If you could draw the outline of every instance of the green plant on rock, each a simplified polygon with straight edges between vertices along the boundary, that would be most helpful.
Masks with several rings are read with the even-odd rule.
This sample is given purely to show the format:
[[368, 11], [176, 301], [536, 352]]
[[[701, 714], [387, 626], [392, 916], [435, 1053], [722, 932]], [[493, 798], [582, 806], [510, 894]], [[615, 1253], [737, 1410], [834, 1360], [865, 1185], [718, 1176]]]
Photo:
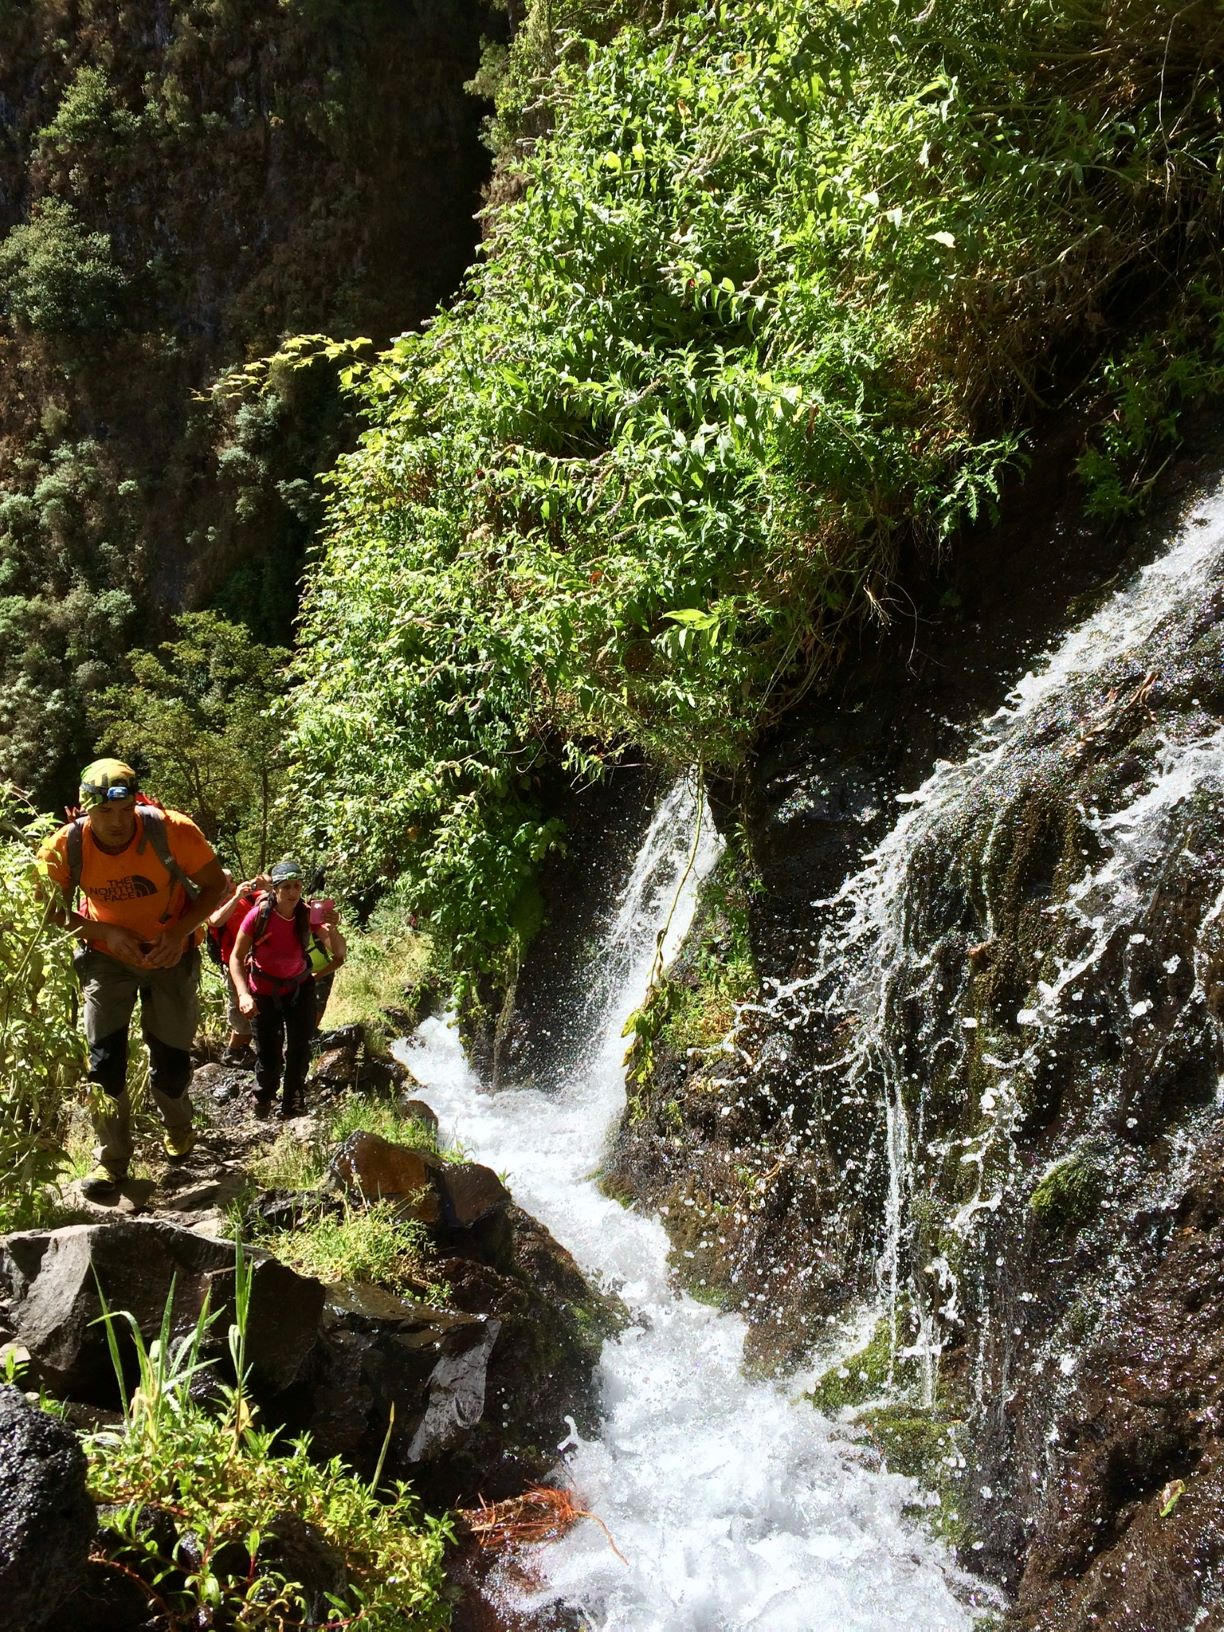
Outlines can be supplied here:
[[403, 1214], [394, 1202], [382, 1199], [364, 1206], [348, 1206], [340, 1216], [329, 1213], [303, 1219], [293, 1230], [261, 1237], [258, 1242], [298, 1272], [328, 1282], [364, 1282], [433, 1302], [445, 1302], [450, 1293], [433, 1272], [434, 1249], [426, 1226]]
[[105, 72], [96, 66], [86, 64], [79, 67], [63, 95], [54, 117], [38, 134], [38, 142], [44, 152], [84, 147], [110, 139], [122, 139], [133, 135], [139, 128], [138, 118], [117, 105], [113, 89]]
[[906, 1368], [895, 1359], [893, 1348], [893, 1326], [890, 1320], [882, 1319], [877, 1324], [867, 1344], [860, 1350], [826, 1371], [806, 1397], [820, 1411], [830, 1413], [878, 1399], [894, 1387], [908, 1380], [905, 1375]]
[[924, 1502], [919, 1511], [924, 1522], [951, 1547], [963, 1549], [970, 1539], [970, 1527], [964, 1512], [964, 1424], [937, 1410], [921, 1411], [907, 1404], [866, 1409], [856, 1419], [866, 1430], [890, 1471], [915, 1479], [934, 1500]]
[[[245, 1350], [250, 1271], [239, 1248], [236, 1267], [235, 1318], [228, 1332], [235, 1383], [221, 1390], [221, 1410], [211, 1410], [193, 1395], [191, 1384], [208, 1366], [203, 1342], [216, 1317], [204, 1306], [194, 1328], [176, 1340], [172, 1333], [173, 1287], [167, 1298], [160, 1333], [146, 1344], [133, 1318], [104, 1309], [103, 1319], [124, 1404], [123, 1430], [102, 1430], [86, 1439], [91, 1493], [109, 1508], [97, 1545], [105, 1559], [143, 1583], [152, 1608], [170, 1624], [233, 1625], [249, 1632], [286, 1632], [289, 1628], [362, 1627], [374, 1632], [397, 1632], [406, 1625], [432, 1632], [449, 1626], [450, 1607], [443, 1597], [443, 1552], [451, 1533], [447, 1521], [422, 1515], [409, 1487], [397, 1482], [379, 1496], [336, 1460], [312, 1462], [306, 1438], [281, 1446], [275, 1434], [256, 1428], [246, 1379]], [[276, 1527], [287, 1514], [313, 1527], [342, 1563], [347, 1586], [337, 1592], [309, 1588], [276, 1565]], [[127, 1393], [122, 1352], [124, 1337], [135, 1350], [139, 1386]], [[157, 1514], [171, 1514], [177, 1538], [167, 1546]]]
[[1087, 1222], [1096, 1211], [1104, 1189], [1104, 1176], [1097, 1161], [1089, 1153], [1076, 1153], [1052, 1165], [1036, 1184], [1029, 1198], [1029, 1210], [1040, 1223], [1050, 1229], [1077, 1227]]

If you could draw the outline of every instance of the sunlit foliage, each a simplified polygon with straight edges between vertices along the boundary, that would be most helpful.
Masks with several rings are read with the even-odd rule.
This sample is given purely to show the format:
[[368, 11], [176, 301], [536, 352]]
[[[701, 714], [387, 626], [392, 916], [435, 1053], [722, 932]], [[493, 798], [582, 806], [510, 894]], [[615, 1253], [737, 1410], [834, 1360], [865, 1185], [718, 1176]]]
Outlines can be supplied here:
[[[1215, 8], [1122, 0], [1005, 0], [1005, 4], [706, 0], [596, 47], [574, 38], [554, 56], [545, 95], [552, 127], [526, 159], [522, 199], [501, 208], [462, 299], [422, 334], [405, 335], [359, 379], [370, 429], [335, 475], [328, 539], [308, 585], [298, 752], [318, 837], [355, 887], [403, 873], [460, 971], [498, 965], [530, 924], [531, 874], [559, 835], [544, 814], [540, 777], [592, 778], [629, 746], [667, 761], [733, 768], [757, 732], [835, 664], [852, 629], [900, 608], [906, 555], [937, 556], [1023, 472], [1026, 436], [1049, 405], [1084, 400], [1088, 425], [1111, 418], [1118, 381], [1084, 387], [1114, 336], [1170, 322], [1211, 359], [1218, 311], [1187, 272], [1215, 264], [1221, 123], [1213, 73], [1224, 33]], [[1143, 457], [1175, 385], [1158, 368], [1145, 373], [1136, 432], [1086, 467], [1108, 513], [1126, 507], [1117, 459]]]

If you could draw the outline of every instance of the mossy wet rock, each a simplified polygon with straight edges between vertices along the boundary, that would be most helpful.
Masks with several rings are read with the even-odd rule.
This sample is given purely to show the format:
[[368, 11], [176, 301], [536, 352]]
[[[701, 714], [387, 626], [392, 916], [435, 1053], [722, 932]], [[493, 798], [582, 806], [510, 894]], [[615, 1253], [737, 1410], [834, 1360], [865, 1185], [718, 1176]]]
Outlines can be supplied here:
[[83, 1583], [90, 1544], [96, 1528], [96, 1511], [85, 1485], [86, 1460], [74, 1434], [60, 1422], [29, 1404], [18, 1388], [0, 1384], [0, 1594], [5, 1624], [23, 1632], [42, 1632]]
[[1129, 1290], [1122, 1291], [1105, 1321], [1084, 1333], [1078, 1354], [1070, 1339], [1063, 1351], [1075, 1365], [1066, 1380], [1047, 1364], [1057, 1401], [1054, 1447], [1041, 1443], [1046, 1416], [1031, 1405], [1016, 1414], [1017, 1455], [1020, 1466], [1047, 1470], [1044, 1477], [1017, 1491], [1030, 1541], [1013, 1624], [1030, 1632], [1085, 1632], [1094, 1627], [1120, 1632], [1181, 1632], [1214, 1603], [1213, 1582], [1224, 1563], [1224, 1164], [1224, 1133], [1218, 1132], [1201, 1148], [1178, 1206], [1142, 1222], [1152, 1248], [1131, 1270]]

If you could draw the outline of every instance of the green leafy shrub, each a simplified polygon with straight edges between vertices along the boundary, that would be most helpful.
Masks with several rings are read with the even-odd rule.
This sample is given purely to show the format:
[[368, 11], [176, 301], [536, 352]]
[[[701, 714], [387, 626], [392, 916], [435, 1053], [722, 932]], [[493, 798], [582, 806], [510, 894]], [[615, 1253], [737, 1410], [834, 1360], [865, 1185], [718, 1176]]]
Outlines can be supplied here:
[[113, 259], [110, 237], [106, 232], [87, 232], [81, 225], [70, 202], [50, 195], [35, 203], [29, 222], [14, 226], [0, 247], [0, 310], [21, 326], [43, 334], [69, 333], [110, 328], [117, 323], [126, 278]]
[[0, 788], [0, 879], [4, 906], [0, 909], [0, 1232], [33, 1224], [43, 1210], [47, 1188], [63, 1161], [67, 1099], [85, 1072], [84, 1042], [76, 1023], [77, 986], [72, 967], [72, 939], [49, 922], [50, 897], [41, 895], [32, 841], [48, 829], [46, 820], [34, 820], [11, 793]]
[[269, 864], [284, 838], [284, 823], [273, 808], [283, 760], [284, 727], [277, 706], [286, 686], [287, 649], [258, 644], [244, 625], [231, 623], [212, 612], [184, 613], [176, 621], [178, 640], [163, 643], [157, 651], [136, 651], [128, 654], [129, 681], [109, 687], [91, 702], [91, 718], [98, 733], [99, 748], [130, 757], [163, 802], [190, 812], [210, 839], [221, 847], [236, 873], [249, 877]]

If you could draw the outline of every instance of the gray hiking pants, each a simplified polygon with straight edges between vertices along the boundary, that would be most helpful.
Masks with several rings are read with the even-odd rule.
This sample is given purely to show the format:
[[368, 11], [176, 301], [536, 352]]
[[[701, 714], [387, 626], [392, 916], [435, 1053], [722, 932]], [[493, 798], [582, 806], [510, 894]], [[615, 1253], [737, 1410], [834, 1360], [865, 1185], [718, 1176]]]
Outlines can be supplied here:
[[95, 949], [85, 948], [74, 959], [82, 991], [85, 1030], [90, 1060], [89, 1079], [104, 1090], [105, 1098], [92, 1113], [98, 1142], [97, 1157], [109, 1167], [125, 1171], [132, 1154], [129, 1101], [126, 1087], [129, 1027], [136, 1000], [140, 999], [142, 1035], [149, 1051], [151, 1096], [169, 1133], [183, 1132], [191, 1123], [192, 1115], [187, 1089], [192, 1075], [190, 1053], [199, 1019], [198, 989], [200, 972], [198, 952], [192, 946], [173, 968], [150, 970], [135, 969]]

